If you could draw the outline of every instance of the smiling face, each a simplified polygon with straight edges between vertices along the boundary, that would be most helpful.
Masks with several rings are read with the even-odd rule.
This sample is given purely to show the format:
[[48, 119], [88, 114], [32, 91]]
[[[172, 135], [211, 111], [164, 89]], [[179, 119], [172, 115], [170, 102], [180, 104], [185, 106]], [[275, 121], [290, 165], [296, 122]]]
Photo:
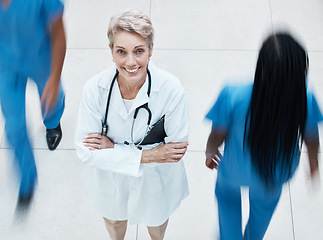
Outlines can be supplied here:
[[147, 43], [145, 39], [141, 36], [139, 34], [125, 31], [119, 31], [114, 34], [114, 44], [112, 48], [110, 45], [112, 56], [115, 61], [116, 66], [119, 72], [118, 78], [118, 82], [129, 86], [136, 87], [140, 88], [145, 81], [147, 72], [148, 60], [152, 54], [152, 49], [149, 48]]

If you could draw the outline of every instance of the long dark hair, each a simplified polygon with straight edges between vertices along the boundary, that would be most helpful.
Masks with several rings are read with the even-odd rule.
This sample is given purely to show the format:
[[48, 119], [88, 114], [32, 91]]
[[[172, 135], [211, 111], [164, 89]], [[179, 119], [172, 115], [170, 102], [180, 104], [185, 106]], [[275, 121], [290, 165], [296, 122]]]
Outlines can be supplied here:
[[277, 168], [281, 168], [280, 176], [289, 178], [291, 174], [291, 168], [296, 150], [303, 141], [307, 112], [306, 78], [308, 69], [308, 57], [304, 48], [292, 37], [287, 33], [278, 33], [270, 36], [265, 40], [259, 53], [255, 74], [251, 100], [246, 118], [244, 136], [244, 142], [250, 151], [252, 164], [259, 176], [268, 187], [275, 185], [276, 173]]

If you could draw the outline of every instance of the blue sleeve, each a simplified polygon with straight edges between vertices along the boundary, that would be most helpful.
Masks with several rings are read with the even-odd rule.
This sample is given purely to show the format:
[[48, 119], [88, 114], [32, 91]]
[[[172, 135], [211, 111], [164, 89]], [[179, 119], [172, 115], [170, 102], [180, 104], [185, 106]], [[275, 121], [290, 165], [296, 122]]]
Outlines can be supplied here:
[[63, 15], [64, 7], [63, 3], [59, 0], [43, 0], [42, 3], [42, 14], [46, 23], [47, 27], [50, 27], [56, 19]]
[[307, 117], [305, 129], [305, 139], [309, 139], [318, 138], [318, 123], [322, 121], [323, 119], [323, 117], [315, 97], [312, 93], [308, 92], [307, 97]]
[[223, 88], [218, 97], [215, 103], [211, 109], [206, 116], [206, 118], [212, 121], [212, 129], [227, 130], [229, 126], [230, 120], [230, 110], [229, 91], [229, 87], [227, 86]]

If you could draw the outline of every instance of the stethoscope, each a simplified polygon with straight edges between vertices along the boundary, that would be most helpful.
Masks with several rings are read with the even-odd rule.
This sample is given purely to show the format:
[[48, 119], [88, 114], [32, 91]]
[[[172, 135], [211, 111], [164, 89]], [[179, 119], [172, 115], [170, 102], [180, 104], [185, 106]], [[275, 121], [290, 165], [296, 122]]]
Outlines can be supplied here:
[[[136, 108], [134, 114], [132, 124], [131, 132], [131, 136], [132, 144], [136, 147], [141, 150], [143, 148], [140, 145], [148, 134], [151, 129], [150, 123], [151, 123], [152, 114], [148, 106], [148, 103], [145, 103], [140, 106]], [[147, 125], [144, 137], [142, 139], [139, 143], [135, 143], [133, 137], [134, 124], [140, 109], [144, 109], [148, 112], [148, 116]], [[101, 134], [105, 136], [107, 136], [108, 129], [107, 120], [108, 113], [111, 96], [112, 91], [114, 83], [119, 73], [119, 71], [117, 70], [112, 80], [109, 91], [106, 108], [104, 121], [102, 124], [102, 129]], [[147, 93], [148, 97], [150, 97], [151, 85], [151, 75], [149, 70], [147, 67], [148, 81], [148, 88]], [[126, 141], [123, 142], [127, 145], [130, 145], [130, 143]]]

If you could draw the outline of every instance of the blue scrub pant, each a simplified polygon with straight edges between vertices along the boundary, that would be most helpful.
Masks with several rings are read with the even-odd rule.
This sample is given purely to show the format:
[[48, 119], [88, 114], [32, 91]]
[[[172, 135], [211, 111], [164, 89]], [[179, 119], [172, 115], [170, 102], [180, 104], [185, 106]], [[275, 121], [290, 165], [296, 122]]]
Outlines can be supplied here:
[[[33, 192], [37, 178], [37, 173], [35, 161], [27, 131], [26, 125], [25, 102], [25, 96], [27, 81], [27, 76], [22, 74], [1, 68], [0, 69], [0, 99], [2, 112], [5, 119], [5, 133], [8, 141], [14, 152], [15, 162], [17, 163], [20, 182], [19, 196], [22, 197], [27, 195]], [[64, 110], [65, 104], [65, 96], [61, 86], [60, 85], [58, 99], [55, 108], [50, 112], [45, 113], [42, 108], [43, 121], [47, 129], [56, 128], [60, 120]], [[49, 68], [42, 66], [34, 73], [30, 73], [28, 77], [32, 78], [35, 82], [37, 84], [39, 97], [41, 96], [49, 75]]]
[[218, 175], [215, 192], [217, 198], [219, 219], [220, 237], [221, 240], [259, 240], [263, 239], [281, 194], [282, 186], [279, 187], [268, 192], [262, 183], [256, 183], [250, 186], [249, 187], [249, 202], [250, 210], [248, 222], [246, 226], [244, 234], [242, 234], [242, 224], [241, 201], [241, 186], [237, 184], [237, 185], [227, 181]]

